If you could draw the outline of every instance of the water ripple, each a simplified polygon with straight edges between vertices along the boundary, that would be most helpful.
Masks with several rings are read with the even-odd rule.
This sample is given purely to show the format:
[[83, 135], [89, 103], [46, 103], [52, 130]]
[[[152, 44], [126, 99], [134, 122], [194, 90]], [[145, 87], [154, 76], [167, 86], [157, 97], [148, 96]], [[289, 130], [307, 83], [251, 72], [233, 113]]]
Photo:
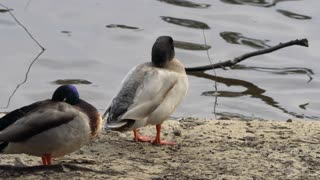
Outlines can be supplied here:
[[66, 30], [62, 30], [61, 32], [62, 34], [66, 34], [67, 36], [71, 36], [71, 33], [73, 32]]
[[110, 24], [105, 26], [108, 28], [119, 28], [124, 29], [139, 30], [143, 30], [141, 28], [137, 27], [124, 25], [118, 24]]
[[225, 31], [226, 32], [221, 32], [220, 35], [225, 41], [231, 44], [240, 44], [251, 47], [257, 49], [261, 49], [269, 47], [271, 47], [265, 43], [269, 42], [267, 41], [269, 40], [262, 40], [250, 38], [244, 36], [240, 33], [235, 32], [231, 32]]
[[313, 75], [314, 73], [312, 69], [307, 68], [295, 67], [277, 68], [259, 67], [254, 66], [250, 66], [240, 65], [238, 64], [231, 67], [232, 69], [243, 70], [250, 70], [262, 72], [266, 72], [274, 74], [284, 75], [293, 74], [306, 74]]
[[91, 84], [93, 83], [87, 80], [81, 79], [59, 79], [52, 82], [52, 83], [60, 85], [76, 84]]
[[177, 25], [186, 27], [190, 28], [203, 29], [210, 29], [210, 27], [205, 23], [198, 21], [187, 19], [176, 18], [167, 16], [161, 16], [161, 19], [169, 23]]
[[179, 41], [175, 40], [174, 42], [174, 46], [177, 48], [187, 50], [196, 50], [194, 51], [203, 50], [208, 50], [212, 47], [211, 46], [203, 44], [192, 43], [188, 42]]
[[0, 8], [0, 13], [6, 13], [10, 11], [13, 11], [13, 9], [4, 9]]
[[221, 0], [221, 2], [230, 4], [243, 5], [247, 5], [263, 7], [269, 7], [276, 6], [277, 3], [287, 1], [300, 1], [298, 0], [272, 0], [274, 1], [268, 0], [270, 1], [266, 0]]
[[290, 18], [302, 20], [308, 20], [312, 18], [309, 16], [299, 14], [291, 12], [286, 10], [282, 10], [278, 9], [277, 12], [279, 12], [281, 14]]
[[197, 3], [185, 0], [158, 0], [158, 1], [174, 5], [179, 6], [193, 8], [207, 8], [211, 6], [212, 5], [208, 4]]

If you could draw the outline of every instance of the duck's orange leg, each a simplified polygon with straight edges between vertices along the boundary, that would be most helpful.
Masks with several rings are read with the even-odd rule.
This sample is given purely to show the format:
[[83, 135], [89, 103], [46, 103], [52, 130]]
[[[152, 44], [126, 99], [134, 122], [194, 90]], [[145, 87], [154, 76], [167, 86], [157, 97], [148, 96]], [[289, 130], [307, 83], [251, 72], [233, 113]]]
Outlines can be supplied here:
[[43, 165], [51, 165], [52, 163], [52, 155], [48, 153], [47, 155], [47, 153], [45, 154], [41, 157], [42, 159]]
[[161, 124], [157, 124], [156, 127], [157, 133], [156, 138], [152, 143], [155, 145], [173, 145], [177, 144], [175, 142], [171, 142], [163, 140], [162, 141], [160, 137], [161, 133]]
[[145, 136], [143, 136], [139, 133], [137, 129], [135, 129], [133, 130], [134, 134], [134, 140], [137, 142], [151, 142], [155, 139], [154, 138]]
[[42, 161], [43, 165], [48, 165], [47, 160], [44, 155], [40, 158], [42, 158]]

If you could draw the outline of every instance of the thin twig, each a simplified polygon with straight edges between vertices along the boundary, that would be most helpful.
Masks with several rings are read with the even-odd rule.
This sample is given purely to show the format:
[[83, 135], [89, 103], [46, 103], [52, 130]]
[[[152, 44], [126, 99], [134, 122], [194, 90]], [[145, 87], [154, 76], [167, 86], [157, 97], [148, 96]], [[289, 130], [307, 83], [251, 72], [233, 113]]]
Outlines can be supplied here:
[[[214, 111], [215, 119], [217, 119], [216, 116], [217, 99], [218, 95], [217, 96], [218, 90], [217, 83], [218, 82], [214, 81], [215, 92], [215, 96]], [[206, 52], [207, 56], [211, 66], [212, 66], [213, 66], [213, 64], [209, 53], [209, 49], [207, 49]], [[207, 46], [207, 42], [205, 34], [205, 30], [203, 28], [203, 32], [202, 30], [203, 34], [204, 42], [205, 46]], [[215, 69], [212, 67], [213, 73], [214, 73], [214, 77], [218, 76], [216, 74], [216, 73]]]
[[297, 45], [301, 46], [308, 47], [308, 40], [306, 39], [299, 39], [291, 41], [285, 43], [281, 43], [275, 46], [268, 48], [245, 54], [241, 56], [237, 57], [232, 60], [229, 60], [221, 62], [211, 65], [202, 66], [185, 68], [187, 72], [204, 71], [212, 69], [222, 68], [226, 67], [230, 67], [242, 61], [251, 57], [252, 57], [268, 53], [284, 48], [290, 46]]
[[39, 46], [41, 50], [32, 61], [29, 66], [26, 72], [24, 80], [20, 83], [19, 83], [11, 94], [8, 99], [7, 105], [4, 107], [1, 108], [8, 108], [10, 104], [12, 98], [21, 85], [22, 85], [27, 82], [29, 72], [30, 72], [32, 66], [44, 52], [46, 50], [33, 36], [29, 31], [14, 15], [8, 7], [0, 3], [0, 6], [8, 10], [8, 11], [11, 16], [19, 26], [21, 26], [24, 30], [35, 43]]
[[320, 144], [320, 141], [315, 142], [317, 141], [311, 141], [300, 139], [296, 139], [295, 141], [304, 143], [313, 144]]

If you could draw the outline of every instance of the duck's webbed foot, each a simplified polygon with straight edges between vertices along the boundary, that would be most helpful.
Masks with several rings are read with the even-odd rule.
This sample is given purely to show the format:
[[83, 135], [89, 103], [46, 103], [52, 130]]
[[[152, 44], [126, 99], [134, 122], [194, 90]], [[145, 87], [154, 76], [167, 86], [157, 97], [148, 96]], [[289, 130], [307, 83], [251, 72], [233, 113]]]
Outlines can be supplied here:
[[51, 165], [52, 163], [52, 155], [49, 153], [47, 153], [43, 155], [42, 158], [43, 165]]
[[170, 142], [165, 140], [161, 140], [160, 133], [161, 135], [161, 124], [157, 124], [156, 127], [157, 132], [157, 136], [156, 136], [155, 140], [152, 141], [152, 144], [157, 145], [174, 145], [177, 143], [173, 142]]
[[134, 140], [137, 142], [153, 142], [154, 138], [146, 136], [142, 136], [138, 131], [139, 130], [135, 129], [133, 130], [134, 134]]

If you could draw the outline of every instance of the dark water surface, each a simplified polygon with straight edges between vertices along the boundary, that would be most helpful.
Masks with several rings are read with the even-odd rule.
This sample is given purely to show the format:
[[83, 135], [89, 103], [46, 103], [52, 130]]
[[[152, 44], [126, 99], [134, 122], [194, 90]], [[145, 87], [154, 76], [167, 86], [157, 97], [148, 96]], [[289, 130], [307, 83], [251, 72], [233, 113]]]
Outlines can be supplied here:
[[[276, 119], [285, 120], [289, 118], [320, 119], [320, 84], [319, 77], [320, 38], [319, 34], [320, 20], [320, 0], [156, 0], [71, 0], [67, 1], [37, 0], [4, 0], [0, 2], [9, 7], [14, 14], [30, 31], [39, 42], [47, 49], [32, 66], [26, 82], [19, 87], [7, 108], [8, 99], [19, 83], [23, 82], [28, 67], [40, 49], [14, 20], [6, 10], [0, 7], [0, 52], [1, 56], [0, 75], [0, 111], [9, 111], [21, 106], [50, 97], [58, 85], [71, 83], [76, 84], [83, 99], [87, 100], [103, 111], [117, 90], [123, 77], [134, 65], [150, 60], [151, 47], [156, 38], [161, 35], [171, 35], [175, 40], [177, 57], [188, 67], [208, 64], [207, 49], [214, 63], [236, 57], [245, 53], [269, 47], [279, 43], [300, 38], [308, 38], [310, 47], [291, 47], [269, 54], [248, 59], [232, 68], [216, 70], [216, 78], [213, 71], [189, 74], [190, 86], [189, 94], [175, 113], [174, 117], [189, 116], [214, 118], [214, 105], [217, 98], [216, 116], [231, 116], [247, 118]], [[218, 98], [213, 84], [216, 80], [218, 88]], [[206, 44], [203, 35], [203, 30], [206, 37]]]

